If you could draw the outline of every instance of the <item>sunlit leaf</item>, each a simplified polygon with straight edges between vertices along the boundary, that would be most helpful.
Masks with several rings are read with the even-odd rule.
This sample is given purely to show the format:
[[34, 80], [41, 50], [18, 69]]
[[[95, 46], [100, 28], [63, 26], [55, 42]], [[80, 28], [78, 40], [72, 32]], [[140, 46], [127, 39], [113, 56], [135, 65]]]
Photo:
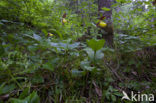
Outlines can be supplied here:
[[112, 9], [104, 7], [101, 9], [105, 11], [110, 11]]

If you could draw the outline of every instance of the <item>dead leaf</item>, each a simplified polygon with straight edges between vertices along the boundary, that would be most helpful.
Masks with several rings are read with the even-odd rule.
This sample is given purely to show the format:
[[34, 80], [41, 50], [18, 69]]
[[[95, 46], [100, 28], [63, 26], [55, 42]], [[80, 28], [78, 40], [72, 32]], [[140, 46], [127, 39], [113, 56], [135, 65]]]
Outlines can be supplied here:
[[136, 76], [137, 76], [137, 72], [134, 72], [133, 70], [132, 74]]
[[1, 100], [8, 99], [10, 95], [8, 94], [7, 94], [0, 96], [0, 98]]
[[99, 97], [102, 97], [102, 90], [96, 85], [95, 81], [92, 81], [93, 85], [94, 85], [95, 89], [96, 92]]

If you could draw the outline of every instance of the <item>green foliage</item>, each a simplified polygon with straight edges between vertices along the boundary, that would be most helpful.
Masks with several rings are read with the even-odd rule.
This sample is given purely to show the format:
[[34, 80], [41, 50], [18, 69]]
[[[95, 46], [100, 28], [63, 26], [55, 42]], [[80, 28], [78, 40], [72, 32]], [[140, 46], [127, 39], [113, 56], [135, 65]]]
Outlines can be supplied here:
[[100, 40], [90, 39], [92, 40], [88, 40], [87, 42], [88, 46], [92, 49], [85, 49], [85, 50], [87, 53], [90, 60], [94, 62], [94, 65], [96, 61], [97, 63], [97, 60], [101, 59], [105, 56], [104, 55], [100, 50], [104, 45], [105, 41], [103, 40], [104, 39]]
[[21, 100], [21, 99], [12, 98], [8, 101], [10, 101], [10, 103], [40, 103], [39, 96], [38, 97], [37, 92], [34, 92], [32, 93], [28, 96]]
[[16, 88], [15, 84], [11, 84], [9, 85], [2, 84], [0, 87], [0, 95], [5, 94], [10, 92]]
[[[149, 93], [153, 93], [155, 89], [155, 63], [153, 63], [153, 59], [140, 57], [147, 54], [143, 50], [144, 47], [150, 46], [154, 48], [156, 44], [155, 27], [155, 21], [151, 21], [155, 18], [154, 6], [148, 1], [137, 2], [130, 0], [116, 0], [117, 2], [113, 4], [111, 9], [104, 7], [102, 11], [108, 11], [113, 10], [113, 14], [114, 36], [114, 48], [105, 47], [105, 40], [91, 39], [77, 42], [77, 39], [83, 35], [93, 38], [100, 35], [98, 31], [101, 30], [94, 24], [98, 21], [97, 16], [98, 4], [93, 0], [18, 0], [1, 0], [0, 3], [0, 79], [0, 102], [21, 103], [38, 103], [42, 102], [47, 103], [51, 102], [58, 103], [79, 103], [86, 102], [97, 103], [95, 102], [103, 103], [107, 102], [120, 103], [122, 95], [122, 90], [128, 90], [141, 91]], [[67, 15], [66, 17], [67, 23], [62, 25], [62, 17], [65, 12]], [[148, 9], [142, 9], [144, 5], [148, 5]], [[54, 36], [49, 36], [50, 32]], [[152, 57], [156, 55], [151, 53]]]
[[109, 86], [109, 88], [105, 91], [104, 92], [107, 99], [113, 102], [117, 102], [117, 100], [116, 96], [122, 97], [122, 94], [116, 89], [111, 86]]
[[[120, 32], [121, 28], [125, 35], [126, 34], [131, 35], [144, 36], [142, 35], [155, 36], [152, 34], [155, 34], [154, 27], [155, 23], [156, 22], [151, 19], [155, 18], [155, 14], [152, 13], [154, 13], [153, 9], [154, 11], [154, 6], [149, 2], [144, 1], [140, 2], [141, 1], [135, 1], [134, 3], [136, 4], [129, 3], [119, 7], [113, 10], [114, 11], [113, 15], [117, 18], [114, 18], [114, 27]], [[147, 6], [148, 4], [148, 8], [146, 8]], [[124, 0], [119, 0], [122, 1]]]
[[94, 61], [94, 58], [97, 63], [99, 59], [100, 61], [104, 56], [104, 55], [101, 50], [96, 51], [96, 52], [89, 48], [84, 49], [86, 52], [89, 58], [89, 60]]
[[105, 42], [104, 40], [99, 40], [91, 39], [93, 40], [88, 40], [87, 42], [88, 46], [94, 50], [95, 51], [97, 51], [103, 47]]
[[110, 8], [103, 7], [102, 10], [106, 11], [110, 11]]

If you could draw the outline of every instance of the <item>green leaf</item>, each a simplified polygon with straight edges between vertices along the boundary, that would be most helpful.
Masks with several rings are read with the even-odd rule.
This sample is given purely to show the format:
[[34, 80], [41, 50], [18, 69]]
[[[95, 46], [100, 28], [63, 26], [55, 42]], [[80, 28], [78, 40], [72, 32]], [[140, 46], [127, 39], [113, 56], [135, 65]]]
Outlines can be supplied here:
[[83, 72], [84, 71], [80, 71], [76, 69], [73, 69], [71, 72], [73, 77], [78, 77], [82, 76]]
[[40, 103], [40, 99], [38, 95], [37, 96], [37, 92], [33, 91], [33, 93], [28, 96], [25, 100], [29, 101], [29, 103]]
[[12, 98], [8, 101], [10, 101], [10, 103], [40, 103], [40, 99], [38, 95], [37, 96], [37, 92], [33, 91], [33, 93], [32, 93], [24, 99], [23, 100], [21, 99]]
[[12, 98], [8, 101], [10, 101], [10, 103], [28, 103], [28, 101], [26, 100], [22, 100], [14, 98]]
[[116, 92], [113, 94], [120, 97], [124, 95], [123, 94], [119, 92]]
[[116, 100], [116, 96], [112, 95], [111, 94], [111, 98], [114, 103]]
[[121, 2], [123, 0], [116, 0], [116, 2]]
[[19, 99], [23, 99], [27, 96], [28, 96], [30, 92], [30, 88], [25, 88], [23, 92], [20, 94]]
[[38, 39], [37, 41], [33, 36], [27, 34], [23, 34], [25, 40], [26, 39], [31, 40], [36, 42], [39, 43]]
[[34, 39], [38, 40], [36, 41], [41, 41], [42, 38], [38, 35], [37, 34], [33, 34]]
[[86, 67], [84, 66], [90, 66], [90, 62], [86, 60], [85, 61], [81, 61], [80, 66], [82, 69]]
[[84, 66], [84, 69], [88, 71], [93, 71], [95, 68], [96, 67]]
[[110, 99], [110, 92], [106, 91], [105, 94], [106, 97], [109, 101]]
[[154, 45], [156, 44], [156, 36], [152, 36], [150, 42], [153, 46]]
[[[90, 48], [86, 48], [84, 49], [87, 53], [89, 58], [89, 60], [93, 61], [94, 59], [94, 54], [95, 52]], [[99, 60], [103, 58], [104, 56], [104, 52], [103, 54], [101, 50], [98, 50], [95, 55], [95, 60]]]
[[35, 75], [32, 79], [32, 83], [36, 84], [43, 83], [44, 83], [44, 78], [43, 77], [39, 75]]
[[94, 59], [94, 51], [90, 48], [86, 48], [84, 49], [88, 55], [89, 58], [92, 62]]
[[0, 95], [3, 94], [9, 93], [9, 92], [13, 91], [16, 87], [16, 85], [14, 84], [6, 85], [2, 84], [4, 85], [1, 85], [0, 90]]
[[61, 38], [59, 39], [63, 39], [63, 37], [61, 33], [54, 29], [50, 29], [49, 31], [51, 31], [49, 32], [55, 35], [57, 35]]
[[80, 65], [80, 66], [83, 70], [92, 71], [96, 69], [95, 67], [91, 67], [90, 64], [90, 62], [88, 61], [82, 61]]
[[43, 68], [51, 71], [54, 71], [54, 69], [51, 63], [49, 62], [45, 64], [43, 64]]
[[46, 29], [42, 29], [42, 32], [46, 35], [44, 36], [48, 36], [48, 33]]
[[104, 56], [104, 52], [103, 54], [101, 50], [99, 50], [96, 52], [95, 59], [98, 60], [99, 60], [103, 58]]
[[94, 50], [95, 51], [99, 50], [100, 49], [104, 46], [105, 40], [101, 39], [101, 40], [90, 39], [92, 40], [87, 40], [87, 42], [88, 46]]
[[101, 9], [105, 11], [110, 11], [112, 9], [104, 7]]

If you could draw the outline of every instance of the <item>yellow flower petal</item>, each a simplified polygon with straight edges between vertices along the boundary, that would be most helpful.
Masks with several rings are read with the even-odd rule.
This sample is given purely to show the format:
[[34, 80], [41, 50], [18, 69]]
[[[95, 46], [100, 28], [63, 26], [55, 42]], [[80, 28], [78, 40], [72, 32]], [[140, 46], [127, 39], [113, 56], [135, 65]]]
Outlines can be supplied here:
[[105, 22], [101, 21], [99, 22], [99, 26], [103, 28], [107, 26], [107, 24]]
[[55, 35], [51, 33], [47, 34], [50, 36], [54, 36]]

